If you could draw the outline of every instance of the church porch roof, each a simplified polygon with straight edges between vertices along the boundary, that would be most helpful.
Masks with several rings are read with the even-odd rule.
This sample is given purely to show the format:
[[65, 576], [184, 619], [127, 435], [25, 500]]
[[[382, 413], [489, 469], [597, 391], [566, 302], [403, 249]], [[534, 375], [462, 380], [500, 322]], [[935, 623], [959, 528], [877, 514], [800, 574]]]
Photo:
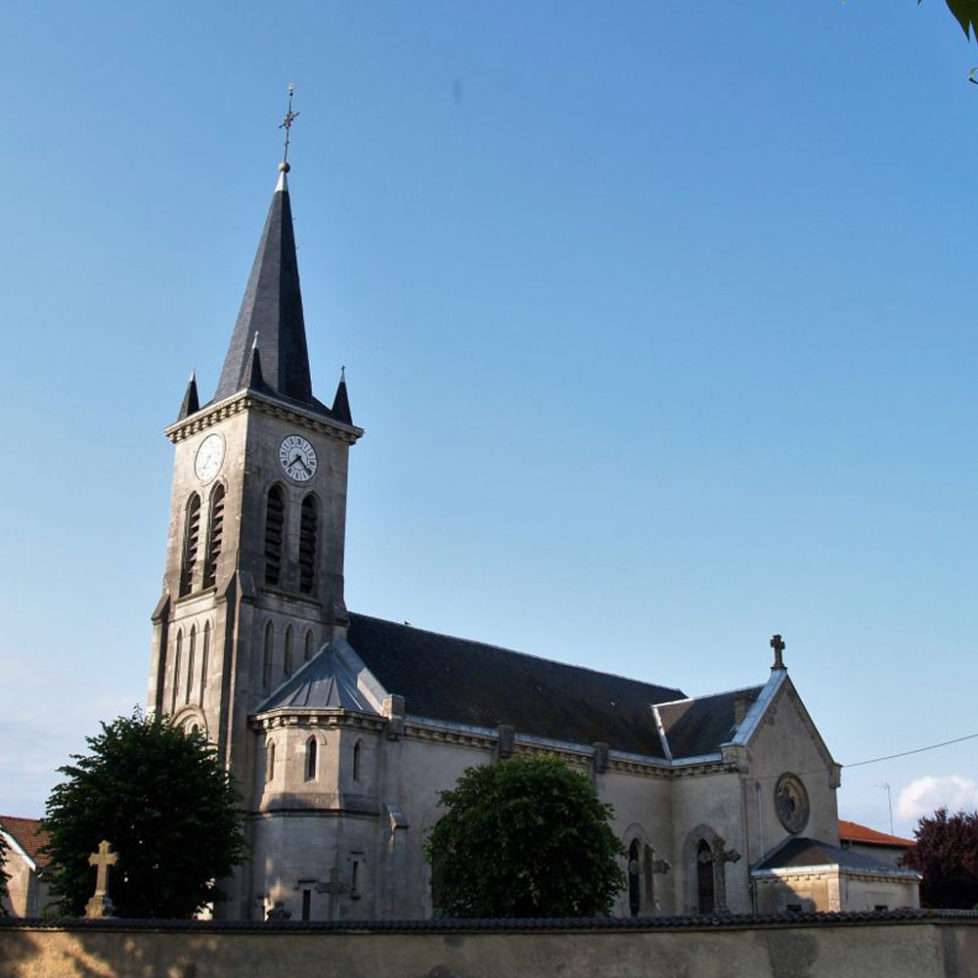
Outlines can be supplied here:
[[764, 875], [773, 874], [777, 871], [811, 871], [828, 867], [835, 867], [845, 872], [896, 877], [910, 879], [919, 879], [921, 875], [914, 870], [894, 866], [861, 854], [807, 837], [791, 837], [752, 870], [752, 875]]

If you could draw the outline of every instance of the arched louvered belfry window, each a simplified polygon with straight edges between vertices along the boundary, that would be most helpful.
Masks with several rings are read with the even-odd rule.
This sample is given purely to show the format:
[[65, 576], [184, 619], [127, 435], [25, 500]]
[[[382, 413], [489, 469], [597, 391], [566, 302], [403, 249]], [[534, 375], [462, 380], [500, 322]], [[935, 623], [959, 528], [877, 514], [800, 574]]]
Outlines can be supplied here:
[[317, 554], [318, 522], [318, 502], [314, 494], [308, 494], [302, 501], [300, 520], [299, 556], [300, 591], [307, 594], [312, 593], [315, 587]]
[[313, 634], [311, 629], [307, 629], [305, 636], [304, 661], [308, 661], [312, 658], [313, 652]]
[[210, 622], [206, 621], [204, 627], [203, 632], [201, 662], [199, 696], [199, 705], [203, 708], [204, 700], [204, 696], [207, 680], [209, 655], [210, 649], [211, 629]]
[[293, 630], [291, 626], [288, 626], [285, 634], [283, 662], [283, 671], [287, 677], [292, 675], [293, 669]]
[[313, 736], [306, 741], [305, 774], [305, 780], [309, 781], [316, 779], [317, 769], [317, 758], [318, 748], [316, 738]]
[[222, 483], [218, 483], [211, 494], [208, 544], [203, 576], [203, 587], [207, 588], [215, 585], [217, 564], [222, 548], [223, 526], [225, 502], [225, 489]]
[[196, 625], [193, 625], [189, 633], [188, 650], [188, 656], [184, 702], [185, 704], [190, 702], [194, 677], [194, 671], [196, 648], [196, 640], [197, 632]]
[[279, 586], [282, 578], [282, 560], [285, 519], [285, 495], [281, 485], [276, 484], [268, 491], [266, 506], [265, 553], [265, 584], [272, 586]]
[[262, 667], [262, 686], [264, 691], [268, 692], [271, 684], [272, 658], [274, 638], [274, 627], [270, 620], [266, 625], [264, 639]]
[[179, 591], [181, 597], [192, 592], [194, 572], [198, 556], [199, 542], [201, 501], [198, 493], [193, 493], [188, 501], [185, 514], [184, 541]]
[[183, 634], [182, 629], [177, 631], [175, 642], [174, 663], [172, 681], [171, 714], [175, 713], [177, 702], [180, 683]]

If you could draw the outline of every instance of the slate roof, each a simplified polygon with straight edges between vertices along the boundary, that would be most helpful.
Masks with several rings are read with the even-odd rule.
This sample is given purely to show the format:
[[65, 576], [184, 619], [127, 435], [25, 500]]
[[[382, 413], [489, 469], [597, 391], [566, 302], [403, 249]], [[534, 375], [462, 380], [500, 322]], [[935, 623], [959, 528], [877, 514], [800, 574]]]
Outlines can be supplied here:
[[652, 711], [653, 704], [682, 697], [681, 691], [548, 660], [465, 639], [443, 635], [354, 613], [346, 639], [387, 692], [405, 696], [405, 713], [445, 722], [493, 728], [501, 724], [512, 725], [519, 734], [584, 744], [604, 741], [613, 749], [664, 758]]
[[848, 871], [889, 875], [919, 877], [915, 871], [896, 867], [855, 852], [805, 837], [793, 837], [756, 867], [756, 871], [810, 867], [832, 865]]
[[0, 828], [11, 836], [25, 853], [32, 859], [39, 868], [45, 868], [48, 864], [48, 858], [40, 850], [48, 842], [48, 834], [43, 830], [41, 820], [0, 815]]
[[[228, 351], [223, 365], [214, 400], [220, 400], [246, 388], [254, 389], [330, 417], [334, 412], [313, 396], [308, 356], [290, 199], [286, 177], [282, 172], [273, 196]], [[261, 380], [256, 383], [253, 378], [253, 350], [256, 335], [261, 367]]]
[[883, 847], [905, 849], [915, 845], [914, 840], [883, 833], [855, 822], [839, 819], [839, 834], [842, 841], [867, 845], [875, 845]]
[[763, 687], [757, 686], [699, 698], [661, 704], [657, 708], [672, 758], [693, 757], [716, 753], [722, 744], [731, 739], [736, 729], [735, 712], [738, 699], [742, 700], [745, 713], [757, 698]]

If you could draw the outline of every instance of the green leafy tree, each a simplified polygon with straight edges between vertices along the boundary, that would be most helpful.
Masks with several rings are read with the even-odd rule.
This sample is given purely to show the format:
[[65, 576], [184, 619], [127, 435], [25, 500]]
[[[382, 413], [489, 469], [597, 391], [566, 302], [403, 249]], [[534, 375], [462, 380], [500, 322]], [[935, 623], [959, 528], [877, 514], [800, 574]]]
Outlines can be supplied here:
[[103, 726], [100, 735], [86, 739], [91, 753], [71, 756], [74, 763], [58, 769], [67, 779], [55, 787], [48, 800], [44, 825], [50, 836], [46, 849], [52, 863], [54, 893], [62, 913], [79, 916], [94, 891], [95, 873], [87, 861], [102, 839], [108, 840], [119, 858], [110, 875], [109, 895], [119, 916], [150, 918], [189, 917], [210, 903], [224, 898], [215, 882], [227, 877], [246, 851], [234, 787], [203, 735], [173, 726], [166, 717], [146, 717], [138, 710]]
[[[946, 0], [947, 6], [962, 28], [965, 34], [969, 39], [973, 37], [978, 39], [978, 0]], [[923, 0], [918, 0], [919, 5]]]
[[584, 917], [607, 915], [626, 880], [618, 862], [625, 850], [611, 829], [612, 806], [599, 802], [588, 778], [568, 768], [560, 759], [552, 757], [514, 758], [499, 763], [467, 769], [452, 790], [441, 792], [440, 801], [447, 811], [425, 840], [426, 854], [432, 865], [432, 892], [436, 912], [444, 916], [475, 918]]
[[904, 865], [919, 870], [923, 875], [921, 886], [921, 901], [926, 906], [936, 908], [972, 909], [978, 906], [978, 812], [959, 812], [949, 817], [947, 808], [941, 808], [930, 817], [921, 818], [915, 830], [915, 844], [903, 858]]

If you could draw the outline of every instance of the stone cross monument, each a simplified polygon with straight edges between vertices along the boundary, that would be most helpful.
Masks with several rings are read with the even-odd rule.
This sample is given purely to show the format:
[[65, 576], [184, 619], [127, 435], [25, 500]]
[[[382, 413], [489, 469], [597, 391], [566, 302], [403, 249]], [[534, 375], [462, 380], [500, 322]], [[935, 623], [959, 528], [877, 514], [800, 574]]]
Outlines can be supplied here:
[[96, 889], [93, 896], [86, 905], [86, 918], [97, 918], [110, 917], [114, 915], [114, 907], [108, 896], [108, 882], [109, 868], [118, 862], [118, 854], [111, 851], [110, 843], [106, 840], [102, 840], [99, 844], [97, 852], [90, 854], [88, 861], [89, 865], [97, 867]]

